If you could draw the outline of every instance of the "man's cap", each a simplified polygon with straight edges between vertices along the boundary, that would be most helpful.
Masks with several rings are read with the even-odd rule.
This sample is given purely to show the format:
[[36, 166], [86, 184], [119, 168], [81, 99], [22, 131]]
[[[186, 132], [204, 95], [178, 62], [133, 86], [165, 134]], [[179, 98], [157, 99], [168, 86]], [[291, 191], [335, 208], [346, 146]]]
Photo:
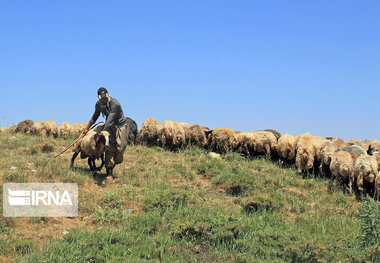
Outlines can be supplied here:
[[108, 91], [103, 87], [100, 87], [98, 90], [98, 98], [100, 99], [105, 97], [109, 97]]

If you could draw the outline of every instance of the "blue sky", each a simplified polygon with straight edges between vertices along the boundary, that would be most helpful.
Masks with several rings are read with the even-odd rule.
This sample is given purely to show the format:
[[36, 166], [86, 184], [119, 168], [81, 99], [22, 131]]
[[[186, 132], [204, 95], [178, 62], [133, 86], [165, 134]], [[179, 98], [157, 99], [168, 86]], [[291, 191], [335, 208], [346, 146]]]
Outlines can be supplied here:
[[346, 139], [380, 139], [380, 108], [378, 104], [380, 92], [380, 1], [209, 1], [2, 1], [0, 12], [0, 83], [2, 98], [0, 105], [0, 123], [3, 128], [28, 118], [36, 121], [53, 120], [59, 124], [63, 121], [84, 123], [89, 120], [94, 110], [97, 89], [103, 85], [122, 104], [125, 115], [135, 119], [139, 127], [146, 118], [154, 117], [159, 121], [169, 120], [204, 125], [210, 128], [229, 127], [235, 130], [250, 131], [269, 128], [294, 135], [306, 132], [321, 136], [334, 136]]

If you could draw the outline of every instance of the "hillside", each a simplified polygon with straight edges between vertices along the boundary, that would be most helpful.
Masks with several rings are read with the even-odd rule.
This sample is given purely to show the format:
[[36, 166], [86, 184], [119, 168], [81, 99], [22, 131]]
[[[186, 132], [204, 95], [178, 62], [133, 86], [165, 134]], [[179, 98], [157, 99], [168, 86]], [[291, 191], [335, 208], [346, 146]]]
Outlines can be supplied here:
[[[176, 152], [169, 152], [157, 147], [133, 146], [126, 149], [123, 163], [115, 168], [116, 180], [108, 181], [103, 174], [98, 174], [94, 180], [88, 170], [87, 161], [77, 158], [74, 171], [69, 169], [71, 154], [70, 150], [56, 159], [53, 156], [74, 140], [48, 138], [3, 132], [0, 136], [0, 186], [7, 182], [68, 182], [79, 183], [79, 216], [75, 218], [6, 218], [1, 215], [0, 226], [0, 261], [8, 262], [182, 262], [374, 262], [380, 259], [378, 238], [379, 228], [379, 204], [369, 200], [358, 202], [354, 196], [345, 194], [339, 190], [329, 189], [327, 180], [316, 178], [303, 178], [292, 168], [284, 168], [263, 158], [249, 161], [235, 153], [223, 155], [221, 160], [210, 158], [207, 151], [196, 148], [189, 148]], [[366, 213], [374, 220], [368, 223]], [[3, 191], [1, 186], [0, 199]]]

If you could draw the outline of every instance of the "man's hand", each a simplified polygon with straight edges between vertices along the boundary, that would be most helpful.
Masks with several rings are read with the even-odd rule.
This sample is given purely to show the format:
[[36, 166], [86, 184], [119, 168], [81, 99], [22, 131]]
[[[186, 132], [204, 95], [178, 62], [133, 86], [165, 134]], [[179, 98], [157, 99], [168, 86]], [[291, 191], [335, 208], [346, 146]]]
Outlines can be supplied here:
[[82, 133], [85, 135], [88, 133], [90, 126], [91, 128], [92, 122], [90, 121], [84, 129]]

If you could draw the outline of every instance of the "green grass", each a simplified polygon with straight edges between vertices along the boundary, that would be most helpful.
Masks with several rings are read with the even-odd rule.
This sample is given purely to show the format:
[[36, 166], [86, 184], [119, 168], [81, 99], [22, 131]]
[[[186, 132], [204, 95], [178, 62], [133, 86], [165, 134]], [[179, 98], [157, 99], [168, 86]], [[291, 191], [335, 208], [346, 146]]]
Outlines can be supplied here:
[[[115, 173], [119, 178], [112, 182], [94, 180], [88, 171], [87, 162], [77, 158], [74, 171], [68, 170], [72, 154], [65, 154], [55, 159], [54, 155], [74, 140], [46, 138], [16, 134], [0, 133], [0, 143], [5, 151], [0, 151], [0, 184], [7, 182], [76, 182], [79, 186], [79, 217], [72, 218], [0, 218], [0, 261], [29, 262], [379, 262], [379, 204], [368, 198], [362, 204], [353, 196], [337, 191], [328, 191], [328, 181], [318, 178], [303, 179], [293, 168], [283, 168], [263, 158], [248, 161], [234, 152], [223, 155], [221, 160], [211, 159], [206, 151], [193, 147], [173, 153], [155, 147], [133, 146], [127, 148], [123, 163], [115, 168]], [[12, 165], [18, 168], [11, 170]], [[2, 201], [2, 187], [0, 197]]]

